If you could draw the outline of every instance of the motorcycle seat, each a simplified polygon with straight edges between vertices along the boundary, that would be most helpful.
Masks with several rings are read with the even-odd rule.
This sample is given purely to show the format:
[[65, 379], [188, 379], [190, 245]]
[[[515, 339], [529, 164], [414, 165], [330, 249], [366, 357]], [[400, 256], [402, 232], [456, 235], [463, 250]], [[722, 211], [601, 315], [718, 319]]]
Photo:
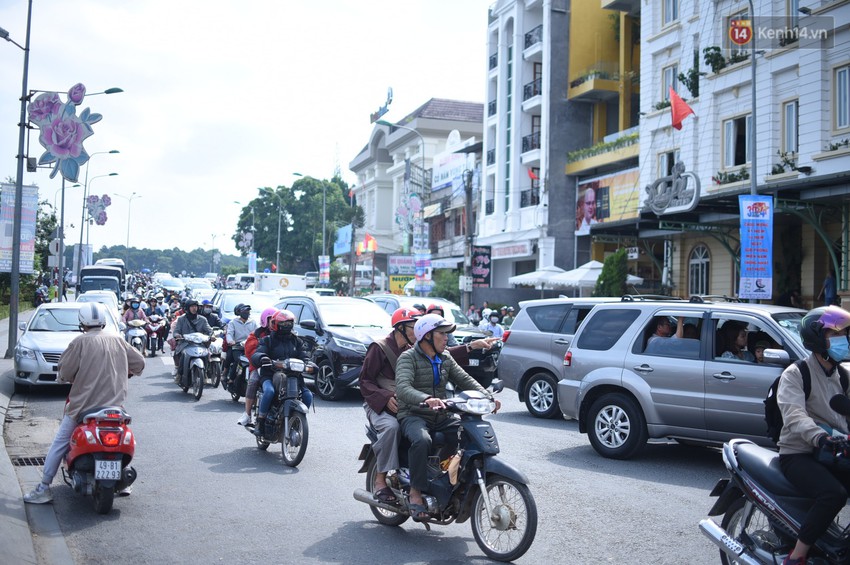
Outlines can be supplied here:
[[753, 443], [739, 443], [736, 447], [736, 454], [739, 466], [749, 474], [763, 487], [776, 496], [799, 497], [800, 493], [785, 477], [781, 470], [779, 463], [779, 454], [774, 451], [761, 447]]

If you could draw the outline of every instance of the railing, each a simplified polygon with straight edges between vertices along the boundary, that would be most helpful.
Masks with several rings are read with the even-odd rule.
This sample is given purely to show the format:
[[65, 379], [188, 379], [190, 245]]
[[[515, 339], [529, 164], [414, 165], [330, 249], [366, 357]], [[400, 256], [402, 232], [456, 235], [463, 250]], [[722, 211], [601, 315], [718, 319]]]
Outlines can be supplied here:
[[487, 200], [485, 203], [485, 214], [488, 215], [492, 215], [494, 212], [494, 200], [490, 199], [492, 200]]
[[488, 70], [492, 70], [496, 68], [498, 63], [497, 53], [494, 53], [489, 56], [489, 66]]
[[496, 100], [492, 100], [488, 102], [488, 117], [490, 116], [494, 116], [496, 113], [497, 106], [496, 104]]
[[538, 43], [542, 42], [543, 38], [543, 28], [542, 23], [525, 34], [525, 47], [526, 49]]
[[538, 205], [540, 202], [539, 191], [539, 187], [531, 187], [533, 188], [520, 192], [520, 206], [521, 208]]
[[491, 149], [487, 151], [486, 156], [486, 165], [494, 165], [496, 160], [496, 153], [495, 149]]
[[575, 88], [587, 81], [592, 79], [619, 80], [620, 74], [619, 64], [611, 62], [601, 61], [596, 63], [593, 67], [586, 69], [570, 82], [570, 87]]
[[531, 98], [538, 95], [542, 94], [542, 77], [524, 85], [523, 96], [523, 101], [529, 100]]
[[539, 149], [541, 145], [540, 146], [541, 133], [538, 131], [526, 136], [522, 137], [522, 152], [524, 153], [535, 149]]
[[567, 153], [567, 164], [613, 151], [639, 143], [639, 135], [636, 131], [627, 135], [623, 135], [610, 142], [600, 142], [591, 146]]

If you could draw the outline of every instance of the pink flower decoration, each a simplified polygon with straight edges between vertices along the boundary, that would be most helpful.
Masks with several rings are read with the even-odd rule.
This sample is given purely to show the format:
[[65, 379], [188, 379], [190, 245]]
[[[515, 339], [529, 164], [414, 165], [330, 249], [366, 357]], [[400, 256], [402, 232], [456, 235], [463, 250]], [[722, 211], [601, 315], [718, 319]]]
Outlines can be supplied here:
[[106, 194], [104, 194], [101, 198], [101, 202], [102, 202], [104, 207], [111, 205], [111, 198]]
[[97, 215], [96, 220], [97, 225], [103, 225], [106, 223], [107, 219], [107, 215], [105, 211], [102, 211]]
[[83, 123], [77, 116], [72, 115], [55, 118], [49, 125], [41, 128], [40, 142], [50, 154], [59, 159], [74, 158], [79, 157], [83, 148], [83, 142], [90, 134]]
[[89, 205], [96, 205], [99, 199], [100, 198], [96, 195], [91, 195], [87, 198]]
[[43, 124], [49, 124], [52, 119], [61, 112], [62, 103], [57, 93], [43, 93], [28, 105], [29, 120], [34, 122], [40, 126]]
[[81, 83], [76, 83], [68, 92], [68, 99], [75, 105], [79, 105], [83, 100], [85, 95], [86, 87]]

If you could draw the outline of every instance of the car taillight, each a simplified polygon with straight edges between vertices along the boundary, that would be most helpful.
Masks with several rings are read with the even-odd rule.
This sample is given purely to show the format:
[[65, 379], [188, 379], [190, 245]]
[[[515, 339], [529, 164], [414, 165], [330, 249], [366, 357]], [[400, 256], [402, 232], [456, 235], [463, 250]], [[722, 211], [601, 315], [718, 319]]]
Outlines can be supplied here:
[[564, 356], [563, 365], [568, 367], [571, 366], [572, 356], [572, 352], [568, 350], [565, 354]]
[[100, 431], [99, 436], [102, 444], [108, 447], [115, 447], [119, 445], [121, 437], [120, 431]]
[[510, 334], [510, 330], [505, 330], [502, 336], [502, 339], [503, 343], [506, 343], [508, 339]]

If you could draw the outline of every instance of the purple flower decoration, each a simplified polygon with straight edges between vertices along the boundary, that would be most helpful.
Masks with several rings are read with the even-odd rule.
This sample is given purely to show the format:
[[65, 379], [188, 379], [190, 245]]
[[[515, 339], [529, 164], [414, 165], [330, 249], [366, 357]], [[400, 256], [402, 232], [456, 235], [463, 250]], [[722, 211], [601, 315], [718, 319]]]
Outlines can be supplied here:
[[41, 126], [49, 124], [55, 116], [59, 114], [63, 105], [57, 93], [43, 93], [28, 105], [29, 120]]
[[83, 101], [86, 91], [86, 87], [81, 83], [76, 83], [68, 92], [68, 97], [69, 101], [75, 105], [79, 105]]
[[96, 195], [90, 195], [87, 199], [90, 206], [96, 205], [99, 199], [100, 198]]
[[106, 194], [104, 194], [101, 198], [101, 202], [102, 202], [104, 207], [111, 205], [111, 198]]
[[[91, 136], [90, 129], [86, 128], [84, 124], [76, 115], [57, 117], [46, 127], [42, 126], [39, 141], [55, 159], [60, 160], [79, 157], [83, 150], [82, 144], [86, 137]], [[40, 161], [44, 161], [43, 155]]]
[[106, 223], [107, 219], [107, 215], [105, 211], [101, 211], [97, 216], [95, 220], [97, 225], [103, 225]]

